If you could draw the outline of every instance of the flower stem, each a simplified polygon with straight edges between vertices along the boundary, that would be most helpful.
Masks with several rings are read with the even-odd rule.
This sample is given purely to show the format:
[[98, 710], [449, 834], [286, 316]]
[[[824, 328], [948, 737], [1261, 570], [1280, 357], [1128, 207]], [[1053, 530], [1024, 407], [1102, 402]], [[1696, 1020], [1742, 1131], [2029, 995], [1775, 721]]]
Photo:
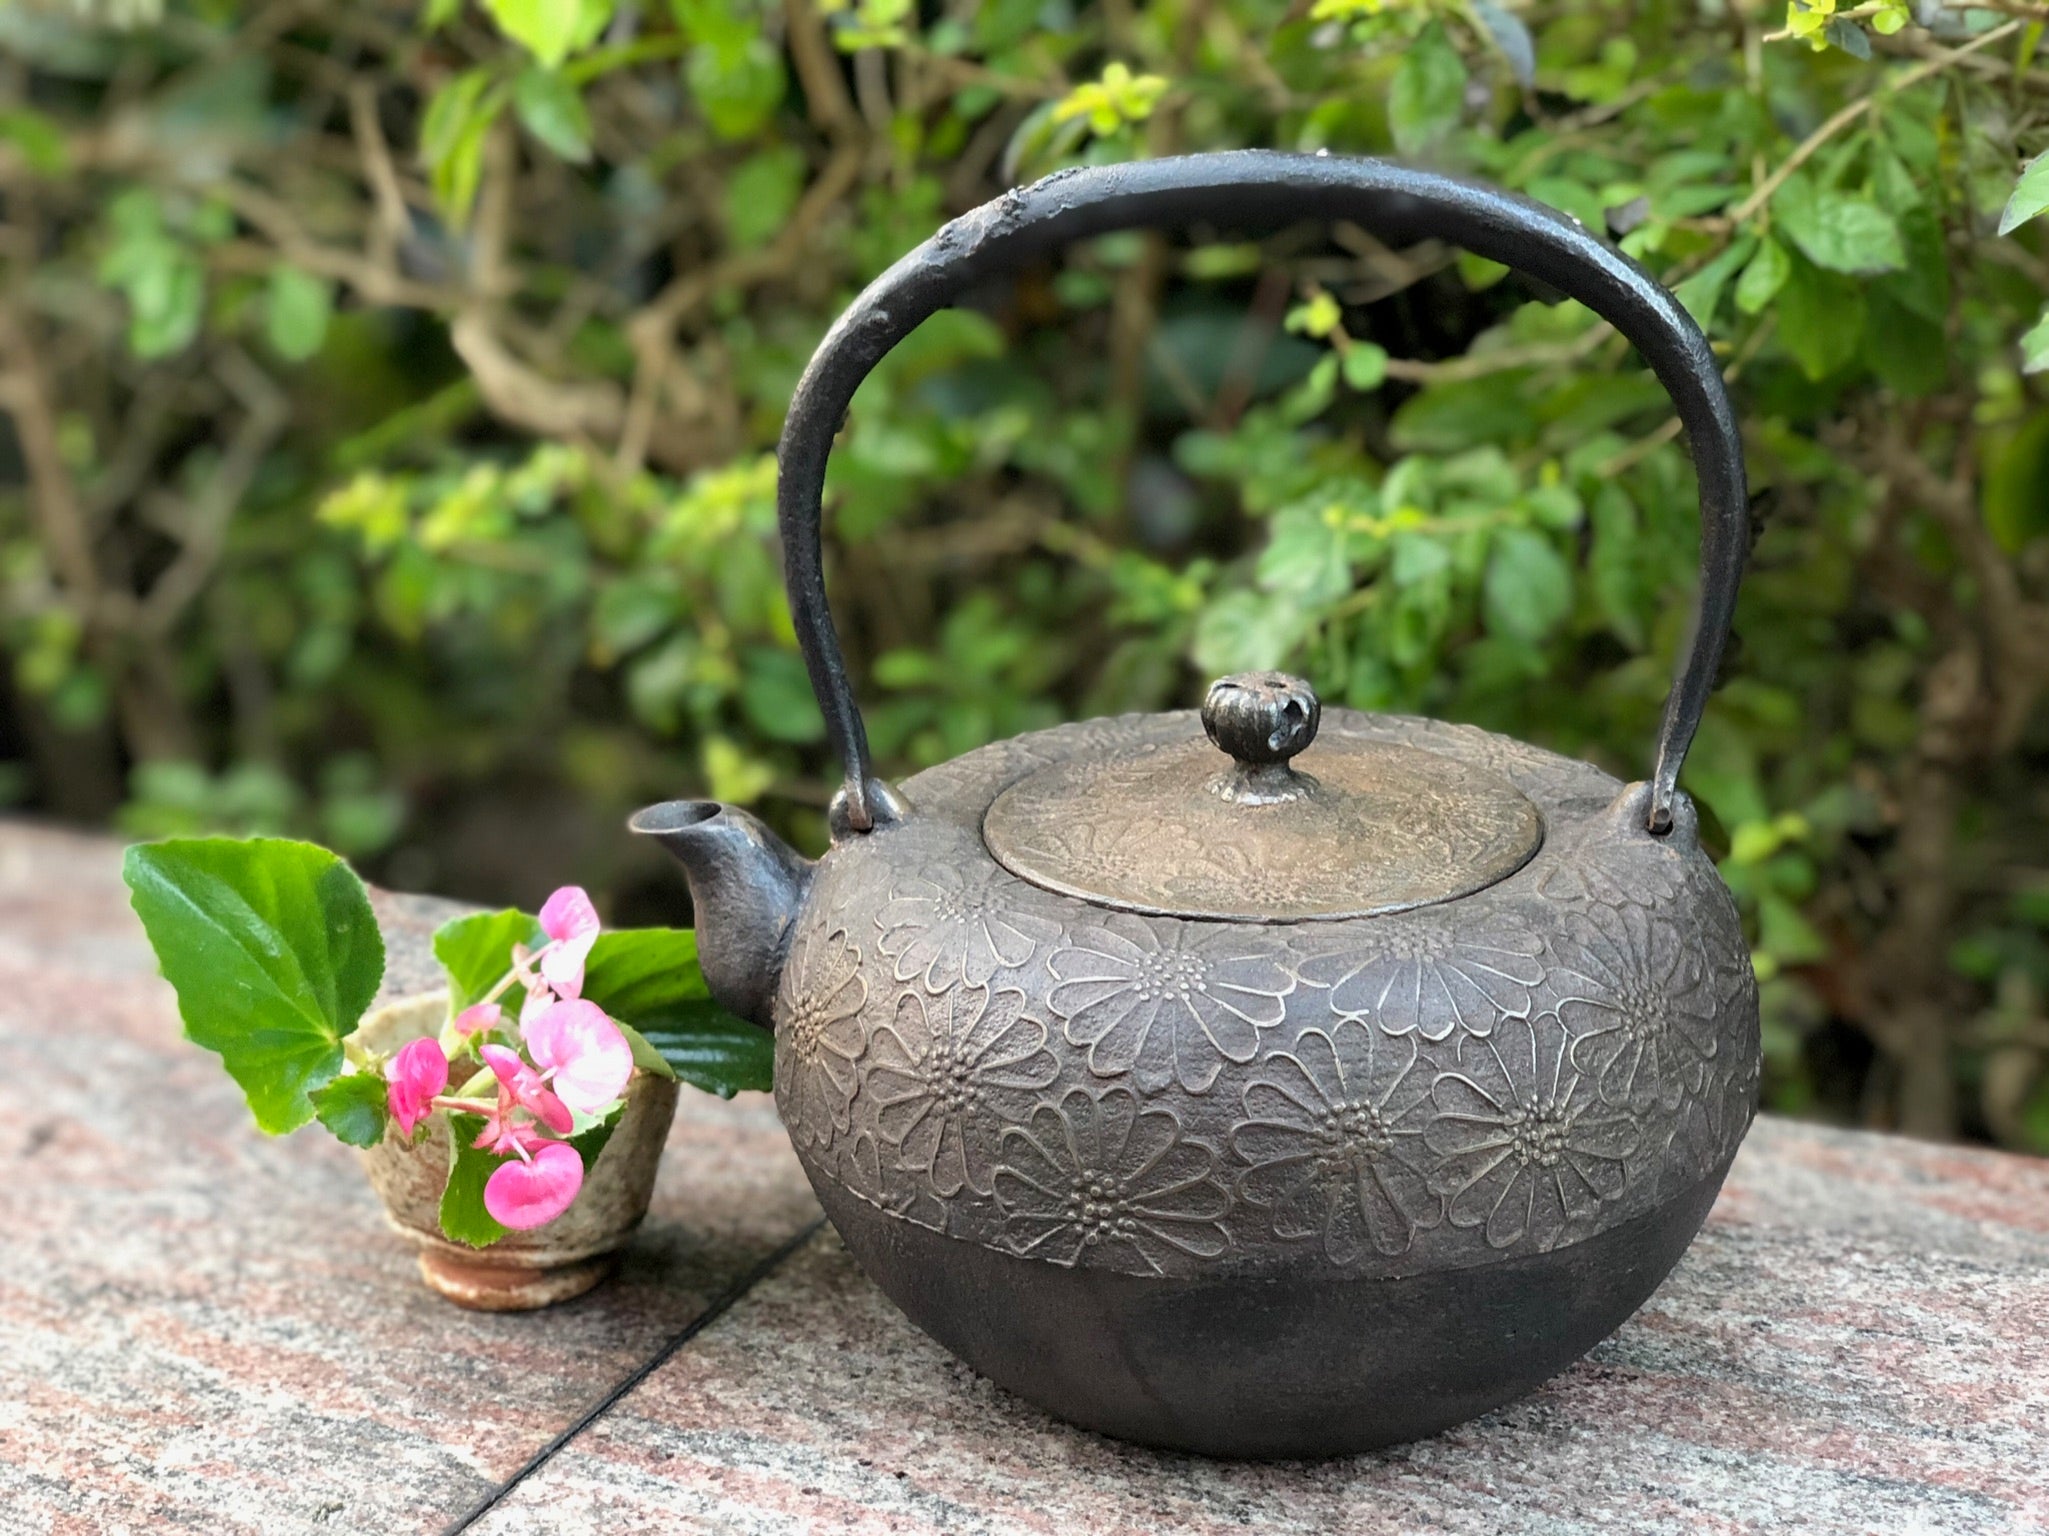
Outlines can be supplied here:
[[496, 1100], [479, 1100], [450, 1095], [437, 1095], [429, 1102], [432, 1109], [480, 1115], [487, 1115], [496, 1108]]

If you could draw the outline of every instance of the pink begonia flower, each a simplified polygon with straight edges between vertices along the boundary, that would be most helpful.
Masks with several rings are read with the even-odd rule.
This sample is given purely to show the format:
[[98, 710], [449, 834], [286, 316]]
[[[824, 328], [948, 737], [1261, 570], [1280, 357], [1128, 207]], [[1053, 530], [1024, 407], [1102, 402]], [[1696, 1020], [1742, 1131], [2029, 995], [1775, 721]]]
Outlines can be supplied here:
[[391, 1115], [404, 1136], [410, 1136], [418, 1124], [431, 1112], [433, 1098], [445, 1090], [448, 1079], [448, 1061], [438, 1041], [426, 1038], [410, 1042], [386, 1063], [387, 1103]]
[[508, 1123], [514, 1109], [524, 1109], [538, 1122], [559, 1135], [567, 1134], [573, 1126], [573, 1117], [564, 1102], [547, 1087], [540, 1075], [513, 1051], [495, 1044], [480, 1046], [480, 1054], [500, 1083], [499, 1104], [492, 1118], [502, 1126]]
[[522, 1033], [543, 1013], [555, 1005], [557, 1000], [554, 993], [537, 980], [535, 988], [527, 993], [521, 1007], [519, 1022]]
[[615, 1023], [595, 1004], [579, 999], [555, 1003], [523, 1028], [528, 1050], [543, 1079], [563, 1103], [586, 1114], [598, 1114], [623, 1094], [634, 1067], [631, 1047]]
[[510, 1118], [510, 1111], [501, 1108], [484, 1112], [485, 1127], [472, 1144], [474, 1149], [500, 1156], [522, 1156], [540, 1146], [548, 1144], [548, 1139], [531, 1125], [516, 1123]]
[[503, 1008], [498, 1002], [489, 1001], [476, 1003], [461, 1011], [454, 1020], [454, 1030], [465, 1035], [486, 1031], [497, 1027], [502, 1020]]
[[587, 959], [600, 931], [600, 920], [585, 890], [571, 885], [554, 891], [539, 912], [539, 924], [551, 943], [540, 957], [539, 968], [542, 976], [558, 997], [568, 999], [580, 996]]
[[584, 1178], [583, 1161], [574, 1148], [563, 1142], [549, 1141], [538, 1144], [514, 1160], [505, 1162], [491, 1174], [484, 1188], [484, 1205], [491, 1216], [507, 1228], [522, 1231], [542, 1226], [560, 1216], [576, 1198]]

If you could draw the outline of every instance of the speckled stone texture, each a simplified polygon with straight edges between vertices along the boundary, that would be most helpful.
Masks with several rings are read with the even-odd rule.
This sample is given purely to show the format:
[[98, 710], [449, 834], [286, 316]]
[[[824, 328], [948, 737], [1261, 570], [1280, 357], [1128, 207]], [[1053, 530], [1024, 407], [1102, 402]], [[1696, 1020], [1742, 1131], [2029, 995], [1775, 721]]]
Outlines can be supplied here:
[[[496, 1486], [818, 1212], [765, 1094], [726, 1104], [694, 1091], [683, 1095], [651, 1213], [613, 1280], [588, 1297], [541, 1314], [489, 1316], [462, 1312], [421, 1285], [411, 1247], [387, 1228], [354, 1154], [315, 1129], [278, 1141], [258, 1134], [218, 1062], [180, 1039], [174, 1003], [127, 905], [116, 843], [17, 825], [0, 825], [0, 1311], [0, 1536], [122, 1536], [187, 1531], [223, 1536], [437, 1531]], [[413, 990], [434, 975], [425, 939], [453, 907], [406, 900], [384, 904], [394, 990]]]
[[[1650, 1304], [1589, 1358], [1523, 1402], [1428, 1442], [1326, 1465], [1233, 1465], [1139, 1451], [1066, 1428], [979, 1380], [904, 1322], [826, 1232], [807, 1243], [475, 1521], [477, 1532], [1022, 1533], [1304, 1532], [1969, 1533], [2049, 1532], [2049, 1163], [1763, 1119], [1753, 1131], [1706, 1230]], [[765, 1102], [685, 1095], [651, 1218], [617, 1282], [554, 1313], [512, 1318], [463, 1314], [425, 1293], [344, 1150], [314, 1135], [276, 1143], [255, 1134], [211, 1060], [178, 1040], [174, 1011], [126, 907], [111, 843], [22, 827], [0, 827], [0, 1080], [15, 1097], [0, 1137], [0, 1533], [376, 1533], [438, 1530], [458, 1519], [816, 1213]], [[439, 915], [407, 907], [416, 939]]]

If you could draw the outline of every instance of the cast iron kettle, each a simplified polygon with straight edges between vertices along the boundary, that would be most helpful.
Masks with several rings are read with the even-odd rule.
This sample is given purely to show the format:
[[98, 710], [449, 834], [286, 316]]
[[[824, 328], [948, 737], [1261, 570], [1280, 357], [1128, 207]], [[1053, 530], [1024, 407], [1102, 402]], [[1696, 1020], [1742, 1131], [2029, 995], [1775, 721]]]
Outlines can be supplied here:
[[[776, 1101], [819, 1199], [859, 1263], [909, 1316], [979, 1372], [1058, 1415], [1117, 1437], [1227, 1456], [1299, 1456], [1351, 1452], [1431, 1433], [1523, 1394], [1614, 1330], [1662, 1280], [1703, 1221], [1753, 1115], [1760, 1058], [1755, 983], [1736, 915], [1676, 782], [1724, 648], [1748, 537], [1740, 434], [1709, 346], [1678, 302], [1643, 271], [1561, 213], [1485, 187], [1371, 160], [1239, 151], [1059, 173], [955, 220], [873, 282], [826, 336], [796, 389], [780, 447], [779, 517], [796, 633], [847, 779], [831, 806], [832, 849], [812, 865], [741, 808], [672, 802], [635, 818], [685, 865], [707, 980], [720, 1003], [776, 1032]], [[895, 343], [963, 292], [1067, 241], [1136, 226], [1200, 223], [1258, 230], [1308, 218], [1352, 220], [1394, 245], [1436, 236], [1519, 270], [1606, 317], [1643, 355], [1674, 400], [1696, 462], [1703, 517], [1699, 614], [1663, 717], [1649, 781], [1625, 786], [1592, 766], [1470, 727], [1321, 707], [1306, 682], [1273, 673], [1222, 679], [1199, 711], [1093, 720], [995, 743], [891, 787], [876, 777], [822, 586], [820, 516], [827, 454], [858, 384]]]

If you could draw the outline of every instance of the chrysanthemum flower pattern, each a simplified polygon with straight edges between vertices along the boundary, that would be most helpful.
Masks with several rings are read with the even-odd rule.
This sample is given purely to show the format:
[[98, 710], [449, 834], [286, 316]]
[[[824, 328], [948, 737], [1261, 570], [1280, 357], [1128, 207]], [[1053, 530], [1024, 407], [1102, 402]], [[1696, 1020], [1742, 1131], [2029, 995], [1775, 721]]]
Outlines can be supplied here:
[[1579, 845], [1570, 856], [1556, 861], [1539, 880], [1538, 889], [1549, 900], [1566, 904], [1589, 902], [1617, 909], [1640, 909], [1648, 903], [1662, 907], [1675, 901], [1686, 879], [1687, 855], [1668, 841], [1643, 835], [1640, 828], [1633, 825], [1619, 835], [1611, 825], [1582, 828]]
[[1331, 1010], [1338, 1015], [1367, 1017], [1390, 1034], [1420, 1033], [1426, 1040], [1443, 1040], [1457, 1030], [1482, 1037], [1492, 1032], [1499, 1018], [1526, 1016], [1532, 1005], [1532, 989], [1544, 978], [1542, 939], [1515, 919], [1506, 917], [1452, 927], [1439, 913], [1429, 912], [1378, 917], [1345, 947], [1309, 958], [1299, 969], [1304, 983], [1329, 989]]
[[1068, 1266], [1079, 1264], [1161, 1275], [1194, 1260], [1218, 1258], [1229, 1244], [1222, 1220], [1230, 1204], [1228, 1193], [1214, 1175], [1215, 1156], [1207, 1146], [1183, 1136], [1179, 1117], [1167, 1109], [1146, 1107], [1127, 1089], [1113, 1087], [1098, 1094], [1076, 1089], [1036, 1110], [1028, 1124], [1005, 1131], [993, 1186], [1003, 1219], [1003, 1241], [1012, 1251]]
[[1593, 903], [1581, 911], [1563, 915], [1553, 946], [1557, 959], [1545, 986], [1552, 1005], [1576, 1038], [1572, 1050], [1574, 1067], [1596, 1080], [1601, 1098], [1615, 1106], [1657, 1102], [1669, 1108], [1700, 1084], [1705, 1065], [1716, 1054], [1719, 1004], [1707, 955], [1698, 933], [1644, 907], [1613, 908]]
[[802, 933], [793, 944], [781, 977], [778, 1011], [776, 1078], [778, 1099], [791, 1098], [783, 1116], [793, 1131], [821, 1143], [850, 1126], [850, 1104], [858, 1084], [857, 1063], [866, 1045], [860, 1015], [868, 994], [858, 954], [843, 930], [813, 930]]
[[1150, 1092], [1175, 1082], [1191, 1093], [1208, 1090], [1225, 1062], [1249, 1062], [1258, 1051], [1260, 1032], [1281, 1023], [1295, 982], [1278, 942], [1233, 928], [1165, 921], [1156, 925], [1126, 914], [1110, 914], [1102, 926], [1078, 928], [1049, 962], [1053, 980], [1049, 1001], [1071, 1044], [1087, 1048], [1090, 1070], [1105, 1078], [1131, 1072], [1138, 1086]]
[[872, 1127], [857, 1127], [850, 1137], [842, 1139], [835, 1152], [835, 1166], [842, 1185], [863, 1200], [905, 1220], [933, 1231], [947, 1231], [951, 1213], [958, 1209], [955, 1201], [940, 1197], [914, 1172], [904, 1168], [895, 1148], [887, 1146]]
[[898, 982], [919, 979], [934, 993], [959, 984], [985, 988], [998, 973], [1027, 965], [1038, 946], [1055, 942], [1059, 930], [1054, 922], [1015, 910], [1015, 901], [991, 901], [986, 877], [972, 878], [951, 866], [940, 865], [898, 878], [876, 920], [881, 933], [878, 949], [893, 960], [893, 973]]
[[1234, 1156], [1250, 1165], [1236, 1183], [1241, 1198], [1269, 1212], [1274, 1234], [1286, 1240], [1319, 1238], [1326, 1256], [1339, 1265], [1352, 1264], [1370, 1252], [1393, 1255], [1409, 1249], [1418, 1228], [1436, 1224], [1441, 1204], [1424, 1177], [1429, 1159], [1422, 1132], [1431, 1112], [1432, 1072], [1420, 1068], [1415, 1037], [1390, 1037], [1363, 1021], [1346, 1020], [1329, 1031], [1305, 1030], [1292, 1050], [1270, 1054], [1241, 1095], [1245, 1119], [1231, 1131]]
[[[1597, 770], [1445, 727], [1386, 721], [1369, 732], [1512, 775], [1545, 807], [1547, 838], [1532, 864], [1467, 901], [1364, 919], [1263, 923], [1191, 920], [1080, 903], [1024, 883], [988, 859], [978, 817], [1033, 754], [940, 770], [914, 788], [924, 816], [822, 868], [813, 912], [854, 913], [799, 927], [778, 1012], [778, 1099], [810, 1165], [829, 1169], [852, 1198], [960, 1241], [1126, 1275], [1205, 1273], [1243, 1253], [1351, 1274], [1400, 1274], [1558, 1248], [1650, 1210], [1719, 1171], [1740, 1138], [1755, 1097], [1755, 989], [1734, 908], [1690, 834], [1647, 839], [1628, 796]], [[1100, 851], [1143, 858], [1166, 831], [1125, 821], [1102, 827]], [[1256, 894], [1272, 869], [1227, 846], [1210, 863]], [[1105, 722], [1099, 746], [1170, 738], [1164, 724]]]
[[1627, 1163], [1642, 1140], [1639, 1124], [1627, 1111], [1605, 1104], [1571, 1061], [1571, 1038], [1555, 1015], [1505, 1021], [1492, 1037], [1462, 1042], [1458, 1068], [1440, 1073], [1432, 1086], [1435, 1114], [1424, 1137], [1436, 1159], [1435, 1174], [1454, 1227], [1479, 1229], [1490, 1247], [1504, 1249], [1528, 1242], [1540, 1252], [1555, 1247], [1573, 1225], [1583, 1223], [1624, 1190]]
[[1711, 1174], [1730, 1154], [1748, 1128], [1757, 1108], [1758, 1072], [1754, 1060], [1746, 1069], [1732, 1070], [1727, 1062], [1719, 1061], [1709, 1068], [1697, 1090], [1686, 1095], [1666, 1122], [1665, 1145], [1659, 1163], [1661, 1187], [1688, 1187]]
[[991, 1191], [990, 1149], [1004, 1118], [1020, 1118], [1030, 1108], [1034, 1092], [1048, 1087], [1058, 1074], [1058, 1061], [1046, 1047], [1047, 1024], [1023, 1014], [1024, 996], [1018, 991], [958, 988], [940, 997], [909, 990], [899, 998], [894, 1022], [877, 1027], [870, 1041], [865, 1092], [875, 1098], [877, 1132], [907, 1170], [919, 1173], [935, 1192], [948, 1198], [967, 1186], [984, 1195]]

